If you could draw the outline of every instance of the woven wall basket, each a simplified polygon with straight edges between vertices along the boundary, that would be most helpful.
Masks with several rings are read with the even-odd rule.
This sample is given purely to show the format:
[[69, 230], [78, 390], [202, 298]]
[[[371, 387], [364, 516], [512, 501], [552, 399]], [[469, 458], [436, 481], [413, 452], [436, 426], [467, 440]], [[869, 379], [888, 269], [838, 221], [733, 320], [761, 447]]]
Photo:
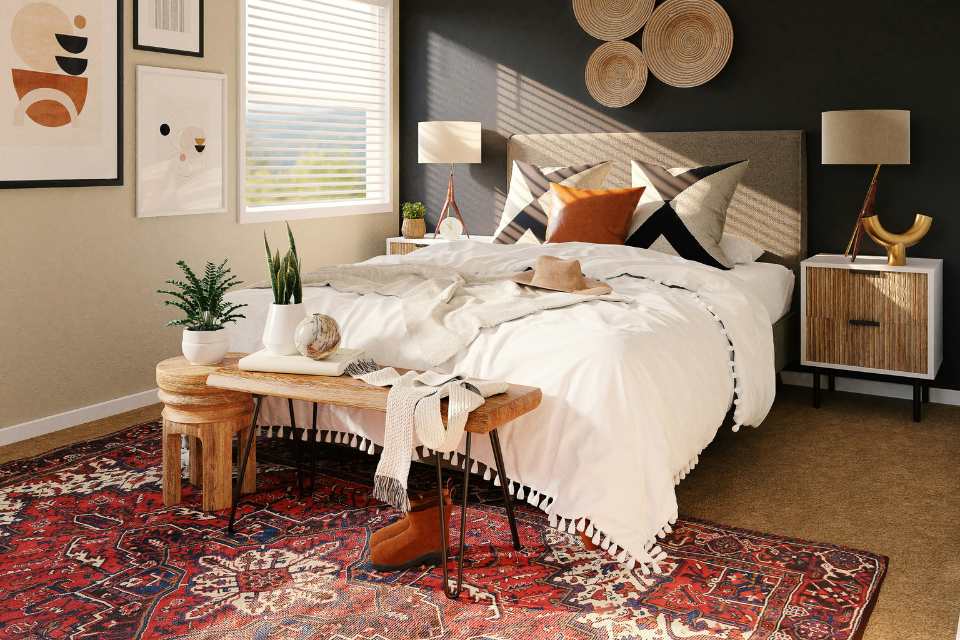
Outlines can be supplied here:
[[651, 16], [656, 0], [573, 0], [573, 9], [577, 20], [583, 29], [593, 37], [607, 41], [613, 41], [625, 39], [639, 31]]
[[636, 100], [644, 90], [648, 74], [647, 65], [643, 53], [635, 45], [622, 41], [606, 42], [595, 50], [588, 60], [585, 73], [586, 86], [591, 96], [599, 103], [609, 107], [617, 108], [627, 106]]
[[725, 10], [715, 0], [667, 0], [656, 9], [647, 24], [642, 37], [642, 46], [651, 72], [662, 82], [677, 87], [694, 87], [704, 84], [716, 76], [728, 62], [733, 46], [733, 29], [731, 21]]

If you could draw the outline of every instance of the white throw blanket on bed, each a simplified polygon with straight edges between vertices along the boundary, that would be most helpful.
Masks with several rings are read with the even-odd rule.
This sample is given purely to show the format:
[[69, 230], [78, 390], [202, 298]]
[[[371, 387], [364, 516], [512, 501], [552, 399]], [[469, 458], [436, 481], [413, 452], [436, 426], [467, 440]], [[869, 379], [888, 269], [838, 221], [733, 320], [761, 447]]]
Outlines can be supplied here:
[[[608, 554], [653, 567], [657, 559], [656, 536], [667, 531], [678, 510], [674, 487], [696, 464], [700, 452], [711, 442], [732, 404], [736, 425], [759, 425], [771, 406], [775, 390], [773, 342], [769, 313], [734, 272], [724, 272], [660, 253], [623, 246], [570, 243], [541, 245], [497, 245], [464, 241], [433, 245], [405, 256], [382, 256], [362, 266], [400, 265], [430, 273], [498, 275], [501, 279], [532, 266], [541, 254], [580, 260], [586, 276], [607, 279], [617, 294], [632, 297], [632, 303], [605, 304], [597, 301], [537, 313], [485, 329], [436, 370], [542, 388], [544, 398], [539, 408], [499, 430], [509, 491], [517, 497], [548, 512], [551, 523], [571, 533], [582, 527]], [[343, 328], [343, 345], [360, 349], [381, 364], [416, 369], [433, 368], [407, 330], [404, 298], [346, 293], [333, 287], [304, 288], [305, 309], [334, 316]], [[383, 413], [322, 405], [318, 422], [331, 431], [324, 439], [354, 443], [365, 450], [385, 441]], [[248, 303], [245, 319], [227, 328], [236, 350], [256, 351], [271, 301], [269, 290], [231, 291], [230, 301]], [[268, 400], [261, 412], [260, 425], [289, 425], [286, 403]], [[487, 480], [495, 461], [488, 440], [480, 437], [473, 445], [471, 457], [485, 467]], [[310, 421], [312, 406], [295, 402], [299, 423]]]
[[304, 275], [302, 279], [304, 287], [329, 286], [341, 292], [363, 295], [376, 294], [400, 298], [408, 338], [412, 340], [430, 366], [436, 366], [448, 360], [475, 340], [481, 330], [549, 309], [561, 308], [596, 300], [616, 302], [630, 302], [630, 298], [613, 294], [598, 296], [546, 291], [523, 287], [513, 282], [507, 274], [480, 276], [428, 265], [332, 265]]
[[[391, 386], [387, 403], [385, 431], [382, 454], [375, 474], [374, 497], [390, 504], [403, 512], [409, 511], [407, 485], [415, 432], [421, 443], [437, 452], [444, 453], [456, 450], [462, 438], [469, 413], [484, 404], [486, 397], [505, 392], [509, 386], [505, 383], [466, 379], [459, 376], [430, 371], [422, 373], [412, 371], [401, 375], [394, 368], [386, 368], [358, 377], [365, 382], [380, 387]], [[441, 401], [449, 397], [447, 425], [442, 422]]]

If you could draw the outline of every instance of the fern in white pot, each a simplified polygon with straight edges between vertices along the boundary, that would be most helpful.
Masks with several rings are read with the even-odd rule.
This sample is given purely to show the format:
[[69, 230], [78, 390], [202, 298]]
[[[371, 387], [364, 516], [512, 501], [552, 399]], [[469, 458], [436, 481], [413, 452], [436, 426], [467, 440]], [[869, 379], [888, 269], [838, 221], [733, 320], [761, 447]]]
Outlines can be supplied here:
[[168, 322], [168, 326], [183, 326], [182, 351], [187, 360], [193, 365], [212, 365], [221, 362], [229, 350], [229, 340], [223, 325], [246, 317], [237, 312], [248, 305], [231, 303], [225, 299], [226, 293], [233, 287], [243, 283], [231, 273], [226, 259], [218, 265], [211, 262], [206, 263], [202, 277], [198, 277], [192, 268], [183, 260], [176, 262], [184, 274], [185, 280], [172, 279], [165, 282], [173, 288], [157, 292], [170, 297], [163, 304], [178, 308], [184, 313], [184, 317]]
[[287, 223], [287, 233], [289, 241], [289, 248], [285, 256], [281, 257], [279, 250], [272, 252], [265, 232], [264, 237], [268, 269], [274, 301], [269, 309], [262, 339], [267, 350], [274, 355], [295, 355], [299, 353], [294, 338], [296, 328], [306, 315], [302, 301], [303, 297], [301, 277], [301, 265], [292, 231]]

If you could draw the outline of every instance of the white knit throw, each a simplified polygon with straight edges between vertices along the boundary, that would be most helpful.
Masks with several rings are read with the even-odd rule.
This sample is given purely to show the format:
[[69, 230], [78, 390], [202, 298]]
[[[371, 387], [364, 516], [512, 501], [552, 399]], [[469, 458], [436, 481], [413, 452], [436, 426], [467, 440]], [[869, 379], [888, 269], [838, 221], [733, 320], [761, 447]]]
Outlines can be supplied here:
[[[420, 442], [434, 451], [444, 453], [455, 450], [459, 445], [470, 412], [485, 403], [485, 397], [505, 392], [509, 386], [505, 383], [466, 379], [460, 376], [429, 371], [422, 373], [411, 371], [402, 375], [392, 368], [385, 368], [358, 378], [374, 386], [392, 386], [388, 396], [383, 451], [375, 474], [374, 497], [391, 505], [403, 512], [409, 511], [407, 485], [415, 430]], [[446, 427], [442, 422], [441, 403], [442, 398], [449, 398]]]

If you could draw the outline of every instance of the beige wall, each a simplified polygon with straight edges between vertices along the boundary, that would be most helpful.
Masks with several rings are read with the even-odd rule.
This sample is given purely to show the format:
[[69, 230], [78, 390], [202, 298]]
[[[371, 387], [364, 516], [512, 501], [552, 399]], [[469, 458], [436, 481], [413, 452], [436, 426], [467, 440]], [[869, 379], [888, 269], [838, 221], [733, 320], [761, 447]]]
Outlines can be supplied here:
[[[229, 131], [236, 132], [237, 32], [238, 0], [206, 2], [206, 56], [201, 59], [132, 50], [132, 0], [125, 1], [125, 187], [0, 190], [0, 428], [154, 388], [154, 363], [179, 351], [180, 331], [163, 325], [172, 315], [153, 291], [176, 272], [175, 261], [182, 258], [193, 264], [229, 256], [235, 272], [247, 282], [265, 278], [261, 234], [267, 228], [279, 244], [283, 224], [236, 224], [236, 167], [231, 157], [228, 214], [141, 219], [134, 216], [135, 66], [141, 64], [226, 73], [229, 81]], [[397, 215], [383, 214], [294, 222], [299, 247], [306, 266], [355, 261], [383, 252], [384, 238], [397, 233]]]

